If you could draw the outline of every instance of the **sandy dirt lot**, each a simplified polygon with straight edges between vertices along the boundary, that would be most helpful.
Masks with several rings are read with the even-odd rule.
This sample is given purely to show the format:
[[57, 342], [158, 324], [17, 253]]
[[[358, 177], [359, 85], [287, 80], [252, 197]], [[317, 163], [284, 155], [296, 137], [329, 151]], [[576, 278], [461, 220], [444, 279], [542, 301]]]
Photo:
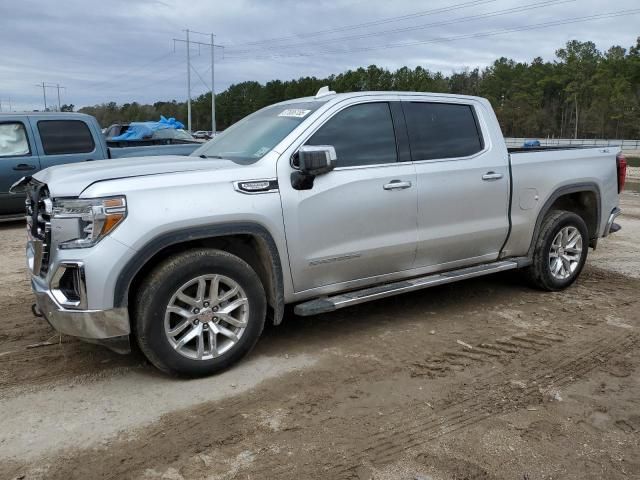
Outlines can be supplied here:
[[120, 356], [100, 347], [57, 335], [46, 323], [30, 314], [31, 297], [23, 257], [23, 226], [16, 224], [0, 225], [0, 479], [275, 479], [339, 478], [352, 479], [623, 479], [640, 477], [640, 194], [629, 191], [622, 196], [622, 232], [601, 242], [576, 285], [565, 292], [549, 294], [530, 289], [512, 272], [427, 290], [305, 319], [288, 314], [282, 327], [268, 328], [254, 352], [239, 366], [212, 378], [188, 381], [165, 377], [149, 366], [139, 354]]

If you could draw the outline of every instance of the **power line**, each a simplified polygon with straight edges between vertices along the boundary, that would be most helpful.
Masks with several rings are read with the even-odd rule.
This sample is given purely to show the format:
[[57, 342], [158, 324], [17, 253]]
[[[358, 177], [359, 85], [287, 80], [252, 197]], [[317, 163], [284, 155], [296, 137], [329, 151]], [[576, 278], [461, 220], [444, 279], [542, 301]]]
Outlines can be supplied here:
[[318, 52], [279, 54], [251, 57], [236, 57], [228, 56], [227, 61], [233, 60], [240, 61], [279, 58], [308, 57], [307, 56], [342, 54], [385, 49], [408, 47], [433, 43], [447, 42], [465, 39], [479, 38], [551, 27], [556, 26], [579, 23], [628, 15], [634, 15], [640, 13], [640, 8], [580, 17], [576, 17], [572, 19], [546, 22], [519, 27], [510, 28], [506, 29], [447, 37], [432, 38], [427, 40], [374, 46], [355, 48], [340, 50], [322, 50]]
[[171, 56], [175, 54], [175, 52], [168, 52], [170, 53], [165, 53], [146, 62], [142, 64], [139, 64], [132, 68], [123, 71], [119, 71], [117, 74], [111, 75], [98, 81], [94, 82], [88, 82], [88, 85], [90, 85], [94, 88], [106, 84], [111, 83], [113, 79], [120, 78], [130, 76], [131, 73], [136, 71], [141, 70], [151, 65]]
[[278, 46], [258, 46], [254, 49], [240, 50], [233, 50], [233, 48], [228, 48], [231, 55], [237, 54], [250, 53], [261, 50], [270, 49], [279, 49], [292, 48], [310, 45], [314, 46], [342, 41], [355, 40], [369, 37], [400, 33], [419, 30], [427, 28], [451, 25], [481, 19], [506, 15], [514, 13], [518, 13], [546, 6], [553, 6], [562, 4], [575, 2], [577, 0], [547, 0], [537, 3], [479, 14], [463, 17], [456, 19], [393, 29], [339, 37], [312, 42], [303, 42]]
[[450, 6], [416, 12], [409, 14], [372, 21], [315, 31], [280, 37], [276, 37], [262, 40], [239, 43], [234, 46], [255, 45], [265, 43], [270, 43], [299, 38], [303, 37], [306, 38], [314, 37], [336, 32], [345, 31], [374, 26], [430, 15], [449, 12], [454, 10], [466, 8], [494, 2], [498, 0], [473, 0]]

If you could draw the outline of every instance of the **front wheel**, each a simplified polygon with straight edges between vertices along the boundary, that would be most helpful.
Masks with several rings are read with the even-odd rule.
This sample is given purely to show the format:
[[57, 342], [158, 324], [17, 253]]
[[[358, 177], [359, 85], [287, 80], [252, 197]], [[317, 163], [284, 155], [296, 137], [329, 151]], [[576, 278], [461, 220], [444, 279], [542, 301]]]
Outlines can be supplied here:
[[263, 329], [266, 313], [266, 301], [264, 289], [257, 274], [248, 264], [238, 257], [223, 251], [211, 249], [198, 249], [184, 252], [171, 257], [156, 267], [146, 279], [138, 294], [138, 300], [135, 309], [135, 332], [141, 349], [150, 362], [163, 371], [188, 376], [200, 376], [209, 375], [228, 367], [239, 360], [253, 348]]
[[588, 248], [588, 230], [583, 218], [571, 212], [557, 210], [549, 213], [543, 222], [540, 231], [534, 250], [532, 265], [527, 268], [526, 273], [531, 283], [538, 288], [549, 291], [557, 291], [569, 287], [578, 277], [586, 261]]

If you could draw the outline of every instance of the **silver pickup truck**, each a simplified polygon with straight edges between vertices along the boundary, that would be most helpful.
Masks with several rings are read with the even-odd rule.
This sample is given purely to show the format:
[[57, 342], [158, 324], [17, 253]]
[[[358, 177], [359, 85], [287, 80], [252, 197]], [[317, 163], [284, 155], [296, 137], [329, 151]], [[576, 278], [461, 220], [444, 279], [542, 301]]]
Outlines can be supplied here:
[[132, 336], [150, 361], [163, 371], [190, 376], [208, 375], [229, 366], [249, 352], [260, 336], [266, 320], [280, 324], [286, 304], [295, 304], [294, 312], [301, 316], [323, 313], [383, 297], [511, 269], [521, 269], [534, 286], [551, 292], [569, 287], [582, 271], [589, 247], [595, 248], [599, 238], [617, 230], [618, 199], [625, 180], [626, 162], [615, 148], [507, 149], [496, 118], [487, 99], [466, 96], [401, 92], [367, 92], [336, 94], [323, 87], [316, 96], [283, 102], [257, 111], [215, 137], [188, 157], [162, 157], [104, 161], [51, 167], [14, 186], [27, 189], [28, 259], [36, 301], [35, 313], [44, 315], [56, 330], [126, 352]]

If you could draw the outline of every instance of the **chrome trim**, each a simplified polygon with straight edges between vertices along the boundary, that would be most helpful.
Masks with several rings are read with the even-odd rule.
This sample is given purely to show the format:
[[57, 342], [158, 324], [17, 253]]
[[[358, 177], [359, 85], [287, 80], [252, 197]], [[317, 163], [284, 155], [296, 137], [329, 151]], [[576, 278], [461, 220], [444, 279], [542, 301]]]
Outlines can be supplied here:
[[306, 316], [329, 312], [350, 306], [395, 295], [444, 284], [518, 268], [518, 263], [514, 261], [501, 261], [492, 263], [459, 269], [441, 273], [380, 285], [359, 290], [313, 300], [297, 305], [294, 309], [295, 315]]
[[412, 182], [408, 181], [392, 180], [392, 181], [384, 185], [383, 184], [383, 189], [386, 190], [400, 190], [409, 188], [412, 186]]
[[26, 251], [27, 263], [29, 270], [33, 275], [37, 275], [40, 273], [42, 266], [42, 261], [44, 253], [44, 245], [42, 240], [32, 238], [29, 231], [28, 236], [30, 237], [27, 243]]
[[[263, 179], [245, 180], [233, 182], [234, 190], [240, 193], [250, 195], [264, 194], [271, 193], [275, 193], [279, 191], [278, 181], [277, 178], [265, 178]], [[247, 184], [258, 184], [262, 182], [266, 183], [264, 189], [253, 190], [242, 188]]]
[[622, 212], [620, 208], [616, 207], [612, 210], [606, 225], [605, 230], [603, 233], [602, 237], [606, 237], [609, 235], [611, 227], [613, 224], [615, 220]]
[[105, 310], [68, 310], [58, 304], [49, 290], [40, 283], [36, 277], [32, 277], [32, 289], [36, 298], [37, 309], [42, 313], [53, 328], [57, 331], [64, 334], [91, 340], [106, 339], [125, 336], [130, 334], [130, 326], [128, 313], [126, 308], [117, 308]]
[[[49, 283], [49, 287], [52, 295], [61, 307], [74, 310], [87, 310], [86, 278], [83, 262], [72, 262], [66, 261], [59, 264]], [[65, 296], [64, 292], [59, 287], [59, 281], [68, 269], [73, 269], [74, 280], [74, 284], [77, 288], [79, 300], [71, 300]]]
[[482, 180], [486, 181], [490, 181], [502, 179], [503, 177], [503, 173], [489, 172], [482, 176]]

